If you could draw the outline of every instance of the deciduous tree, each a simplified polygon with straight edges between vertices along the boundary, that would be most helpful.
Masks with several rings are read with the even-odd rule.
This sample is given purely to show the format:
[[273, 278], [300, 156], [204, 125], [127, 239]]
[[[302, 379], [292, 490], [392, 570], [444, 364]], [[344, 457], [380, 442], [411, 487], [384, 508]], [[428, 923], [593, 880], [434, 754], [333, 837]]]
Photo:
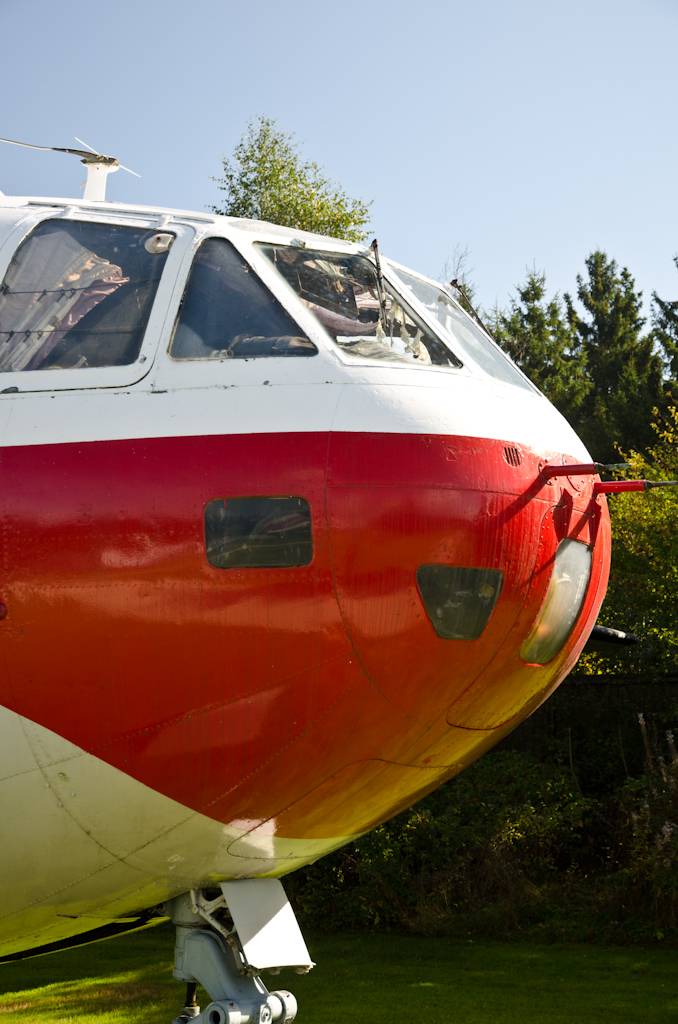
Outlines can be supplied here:
[[225, 194], [222, 205], [212, 207], [214, 212], [228, 216], [249, 218], [353, 241], [365, 240], [371, 204], [351, 197], [314, 162], [302, 160], [293, 136], [279, 130], [274, 119], [262, 116], [249, 122], [230, 159], [223, 159], [223, 177], [214, 179]]
[[[641, 643], [625, 650], [612, 660], [593, 655], [585, 655], [580, 665], [588, 671], [662, 673], [678, 671], [678, 623], [676, 619], [678, 600], [678, 488], [616, 495], [609, 498], [613, 539], [610, 583], [599, 621], [605, 625], [632, 631], [641, 638]], [[634, 478], [678, 480], [678, 410], [673, 406], [663, 421], [654, 420], [654, 441], [647, 455], [633, 452], [627, 457], [631, 465], [628, 475]]]

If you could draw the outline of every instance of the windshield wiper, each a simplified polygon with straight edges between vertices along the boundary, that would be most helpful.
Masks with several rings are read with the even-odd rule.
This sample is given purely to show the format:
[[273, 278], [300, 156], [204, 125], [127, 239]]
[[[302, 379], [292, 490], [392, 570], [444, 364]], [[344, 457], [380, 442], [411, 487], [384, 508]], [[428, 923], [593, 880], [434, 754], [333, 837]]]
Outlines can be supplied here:
[[386, 300], [385, 289], [381, 266], [377, 239], [375, 238], [371, 244], [371, 248], [374, 254], [377, 273], [377, 288], [379, 295], [379, 302], [381, 314], [382, 327], [385, 332], [387, 321], [386, 310]]
[[495, 341], [493, 336], [482, 320], [479, 314], [473, 306], [462, 284], [456, 278], [449, 282], [450, 287], [455, 288], [461, 295], [464, 301], [481, 327], [492, 340]]

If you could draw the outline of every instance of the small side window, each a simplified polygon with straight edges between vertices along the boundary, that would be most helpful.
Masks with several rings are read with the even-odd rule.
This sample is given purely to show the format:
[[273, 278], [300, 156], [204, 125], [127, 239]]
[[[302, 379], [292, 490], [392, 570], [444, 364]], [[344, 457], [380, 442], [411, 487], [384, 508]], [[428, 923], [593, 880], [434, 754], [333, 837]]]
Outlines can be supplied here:
[[488, 623], [502, 589], [503, 575], [500, 570], [465, 567], [455, 567], [438, 564], [428, 564], [419, 567], [416, 574], [417, 583], [426, 611], [438, 636], [445, 639], [475, 640], [481, 636]]
[[311, 356], [317, 354], [317, 348], [303, 333], [291, 317], [265, 286], [229, 241], [211, 237], [201, 244], [193, 264], [170, 348], [171, 358], [184, 360], [289, 356]]
[[299, 497], [279, 497], [256, 496], [212, 500], [205, 506], [205, 533], [207, 561], [217, 568], [289, 567], [310, 564], [313, 556], [310, 507], [308, 501]]

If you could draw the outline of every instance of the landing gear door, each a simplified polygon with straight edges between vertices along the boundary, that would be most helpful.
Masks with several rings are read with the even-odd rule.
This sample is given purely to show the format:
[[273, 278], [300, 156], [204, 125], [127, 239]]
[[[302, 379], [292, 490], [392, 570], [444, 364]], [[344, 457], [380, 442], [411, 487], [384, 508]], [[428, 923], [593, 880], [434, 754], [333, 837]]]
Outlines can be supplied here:
[[259, 970], [289, 966], [296, 968], [299, 973], [305, 973], [314, 966], [295, 917], [282, 885], [278, 879], [266, 878], [236, 880], [221, 883], [221, 888], [239, 938], [247, 966]]
[[0, 393], [128, 386], [143, 378], [151, 367], [165, 321], [181, 260], [195, 234], [191, 226], [172, 223], [159, 227], [158, 218], [117, 216], [76, 211], [72, 216], [54, 216], [34, 222], [27, 232], [26, 221], [7, 239], [0, 252]]

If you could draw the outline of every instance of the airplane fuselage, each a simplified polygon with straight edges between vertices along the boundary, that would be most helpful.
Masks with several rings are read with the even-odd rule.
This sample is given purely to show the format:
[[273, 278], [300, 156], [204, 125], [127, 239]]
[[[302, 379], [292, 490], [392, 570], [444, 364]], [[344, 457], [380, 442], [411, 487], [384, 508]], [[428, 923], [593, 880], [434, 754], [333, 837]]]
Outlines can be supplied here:
[[[130, 363], [22, 368], [0, 361], [0, 492], [2, 533], [0, 715], [0, 799], [3, 810], [0, 957], [131, 917], [173, 895], [223, 879], [284, 875], [366, 832], [459, 772], [529, 715], [572, 669], [595, 621], [608, 579], [610, 536], [605, 498], [593, 498], [593, 475], [539, 479], [544, 464], [591, 461], [572, 429], [537, 390], [491, 376], [468, 355], [458, 354], [459, 366], [407, 362], [416, 347], [405, 331], [400, 363], [371, 357], [381, 336], [366, 334], [362, 357], [347, 353], [329, 339], [310, 299], [304, 304], [257, 245], [289, 247], [301, 234], [262, 224], [167, 210], [0, 199], [0, 278], [8, 279], [18, 246], [47, 219], [173, 233], [137, 357]], [[283, 344], [316, 348], [311, 358], [221, 352], [210, 358], [173, 357], [195, 254], [211, 238], [228, 240], [300, 330]], [[583, 550], [590, 562], [571, 629], [551, 658], [530, 661], [558, 550]], [[211, 508], [218, 527], [231, 507], [253, 516], [266, 503], [302, 540], [249, 563], [229, 547], [210, 548]], [[467, 586], [480, 626], [449, 626], [468, 593], [458, 581], [437, 609], [433, 588], [458, 569], [493, 574]], [[358, 255], [360, 247], [304, 235], [307, 246]], [[409, 307], [433, 335], [437, 324], [408, 292]], [[108, 294], [124, 280], [106, 270]], [[397, 292], [397, 273], [385, 262], [384, 273]], [[277, 519], [273, 539], [287, 535]]]

